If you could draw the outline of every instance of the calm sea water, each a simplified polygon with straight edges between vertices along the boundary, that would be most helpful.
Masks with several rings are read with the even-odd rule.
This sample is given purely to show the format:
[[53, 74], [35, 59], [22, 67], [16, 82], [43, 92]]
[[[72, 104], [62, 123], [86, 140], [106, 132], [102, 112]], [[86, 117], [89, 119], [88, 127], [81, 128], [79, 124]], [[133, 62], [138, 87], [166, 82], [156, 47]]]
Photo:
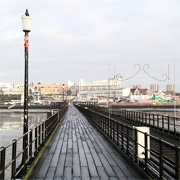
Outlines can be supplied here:
[[[3, 146], [4, 146], [12, 142], [13, 139], [16, 139], [20, 137], [23, 133], [23, 123], [24, 119], [23, 110], [1, 110], [0, 108], [0, 147]], [[32, 128], [39, 124], [41, 122], [47, 119], [47, 114], [48, 110], [29, 110], [28, 123], [30, 129], [30, 127]]]
[[[21, 137], [23, 134], [23, 123], [24, 119], [23, 110], [5, 110], [0, 109], [0, 147], [4, 146], [5, 147], [12, 142], [13, 139], [17, 139]], [[46, 120], [47, 118], [47, 114], [48, 110], [40, 110], [36, 109], [38, 110], [29, 110], [28, 122], [29, 128], [32, 128], [39, 124], [41, 122]], [[12, 146], [11, 146], [6, 149], [6, 155], [5, 159], [6, 165], [11, 161], [12, 151]], [[12, 179], [10, 178], [11, 174], [11, 166], [7, 168], [5, 172], [5, 179]], [[22, 150], [22, 139], [18, 141], [17, 146], [17, 154], [21, 152]], [[22, 157], [21, 154], [17, 160], [16, 166], [17, 165], [18, 166], [21, 162]]]

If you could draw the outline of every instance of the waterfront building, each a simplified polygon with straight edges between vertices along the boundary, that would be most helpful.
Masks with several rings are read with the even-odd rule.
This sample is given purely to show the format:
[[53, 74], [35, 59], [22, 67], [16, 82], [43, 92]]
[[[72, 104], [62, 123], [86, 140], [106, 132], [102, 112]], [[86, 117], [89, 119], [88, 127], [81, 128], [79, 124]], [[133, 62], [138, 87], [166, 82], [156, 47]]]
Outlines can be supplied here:
[[[85, 81], [82, 79], [79, 84], [79, 91], [78, 96], [80, 101], [96, 100], [103, 99], [114, 99], [112, 100], [118, 99], [123, 96], [123, 93], [128, 94], [127, 91], [128, 91], [127, 89], [123, 91], [123, 88], [121, 88], [121, 81], [113, 79], [111, 80], [93, 81]], [[130, 88], [129, 91], [130, 93]]]
[[147, 95], [148, 91], [148, 89], [144, 89], [134, 88], [132, 89], [131, 90], [131, 94], [134, 95], [138, 95], [142, 94], [143, 95]]
[[[38, 83], [37, 86], [37, 90], [40, 91], [41, 96], [42, 95], [62, 95], [63, 93], [63, 84], [57, 84], [59, 83], [51, 84], [44, 84]], [[68, 85], [64, 84], [64, 94], [66, 93], [68, 89]]]
[[66, 100], [65, 97], [67, 97], [67, 93], [68, 89], [69, 89], [67, 84], [64, 84], [64, 88], [63, 89], [63, 85], [62, 83], [48, 84], [44, 84], [38, 83], [37, 86], [37, 90], [36, 90], [35, 94], [37, 101], [39, 98], [40, 102], [44, 102], [44, 104], [49, 104], [53, 101], [61, 101]]
[[0, 84], [2, 95], [20, 95], [24, 93], [24, 86], [23, 84], [9, 83], [0, 83]]

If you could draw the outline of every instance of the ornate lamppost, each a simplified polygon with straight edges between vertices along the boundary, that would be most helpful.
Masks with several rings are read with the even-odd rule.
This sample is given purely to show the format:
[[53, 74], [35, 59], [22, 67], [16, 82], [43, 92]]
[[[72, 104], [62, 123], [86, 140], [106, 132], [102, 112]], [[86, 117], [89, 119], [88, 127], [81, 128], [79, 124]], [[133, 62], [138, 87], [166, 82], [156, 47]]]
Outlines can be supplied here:
[[[28, 34], [30, 31], [31, 30], [32, 18], [29, 14], [27, 8], [25, 14], [25, 15], [22, 16], [22, 22], [23, 30], [25, 33], [24, 39], [25, 41], [25, 45], [24, 43], [25, 49], [25, 71], [24, 88], [24, 117], [23, 134], [24, 134], [28, 132], [28, 60], [29, 42], [29, 38]], [[28, 144], [28, 136], [25, 135], [23, 139], [23, 149], [25, 150]], [[27, 151], [25, 151], [24, 155], [23, 159], [26, 159], [27, 155]]]

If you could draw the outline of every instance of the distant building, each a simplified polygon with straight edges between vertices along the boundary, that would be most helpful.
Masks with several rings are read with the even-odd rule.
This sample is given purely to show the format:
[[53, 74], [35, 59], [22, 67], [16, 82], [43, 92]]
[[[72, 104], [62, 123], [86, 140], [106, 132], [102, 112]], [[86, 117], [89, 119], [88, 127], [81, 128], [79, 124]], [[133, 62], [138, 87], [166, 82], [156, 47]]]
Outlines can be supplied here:
[[150, 90], [153, 91], [158, 91], [159, 89], [159, 84], [151, 84], [150, 86]]
[[143, 95], [147, 95], [148, 89], [144, 89], [135, 88], [131, 89], [131, 94], [134, 95], [141, 95], [139, 94]]
[[20, 95], [24, 93], [24, 86], [23, 84], [9, 83], [0, 83], [0, 86], [2, 95]]
[[81, 80], [79, 84], [79, 99], [83, 101], [83, 100], [86, 101], [93, 99], [103, 99], [101, 98], [108, 99], [114, 99], [122, 97], [123, 92], [121, 86], [121, 81], [112, 79], [114, 80], [93, 81], [87, 81]]
[[[37, 90], [41, 92], [39, 93], [42, 95], [62, 95], [63, 93], [63, 84], [44, 84], [38, 83], [37, 86]], [[68, 85], [64, 84], [64, 95], [68, 89]]]
[[69, 80], [68, 81], [68, 85], [69, 89], [71, 86], [75, 86], [75, 83]]
[[72, 97], [73, 96], [77, 96], [77, 95], [79, 91], [79, 86], [78, 85], [74, 85], [69, 88], [69, 89], [71, 92]]
[[166, 91], [169, 92], [174, 92], [175, 88], [175, 85], [169, 84], [166, 86]]
[[141, 85], [133, 85], [133, 89], [135, 89], [136, 88], [141, 89]]
[[37, 86], [37, 88], [35, 92], [34, 91], [35, 101], [42, 103], [40, 104], [49, 104], [53, 101], [62, 101], [67, 99], [68, 84], [64, 84], [64, 90], [63, 88], [63, 84], [58, 83], [52, 84], [44, 84], [38, 83]]

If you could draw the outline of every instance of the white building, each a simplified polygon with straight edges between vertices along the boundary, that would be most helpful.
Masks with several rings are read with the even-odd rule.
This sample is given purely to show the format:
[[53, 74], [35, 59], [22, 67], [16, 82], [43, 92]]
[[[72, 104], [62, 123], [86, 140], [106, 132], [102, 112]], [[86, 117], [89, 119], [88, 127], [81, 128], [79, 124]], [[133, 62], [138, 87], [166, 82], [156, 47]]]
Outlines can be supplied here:
[[[121, 87], [121, 81], [117, 80], [112, 80], [94, 81], [87, 81], [87, 82], [82, 79], [79, 84], [79, 92], [78, 96], [80, 101], [86, 101], [94, 99], [94, 100], [97, 99], [113, 99], [122, 97], [123, 93], [123, 90]], [[125, 90], [124, 93], [128, 94], [127, 93]]]
[[135, 102], [141, 100], [149, 100], [150, 98], [150, 96], [148, 95], [138, 94], [134, 94], [136, 95], [131, 94], [129, 98], [130, 100], [130, 102]]
[[0, 83], [1, 90], [3, 95], [20, 95], [24, 93], [24, 85], [22, 84], [8, 83]]

